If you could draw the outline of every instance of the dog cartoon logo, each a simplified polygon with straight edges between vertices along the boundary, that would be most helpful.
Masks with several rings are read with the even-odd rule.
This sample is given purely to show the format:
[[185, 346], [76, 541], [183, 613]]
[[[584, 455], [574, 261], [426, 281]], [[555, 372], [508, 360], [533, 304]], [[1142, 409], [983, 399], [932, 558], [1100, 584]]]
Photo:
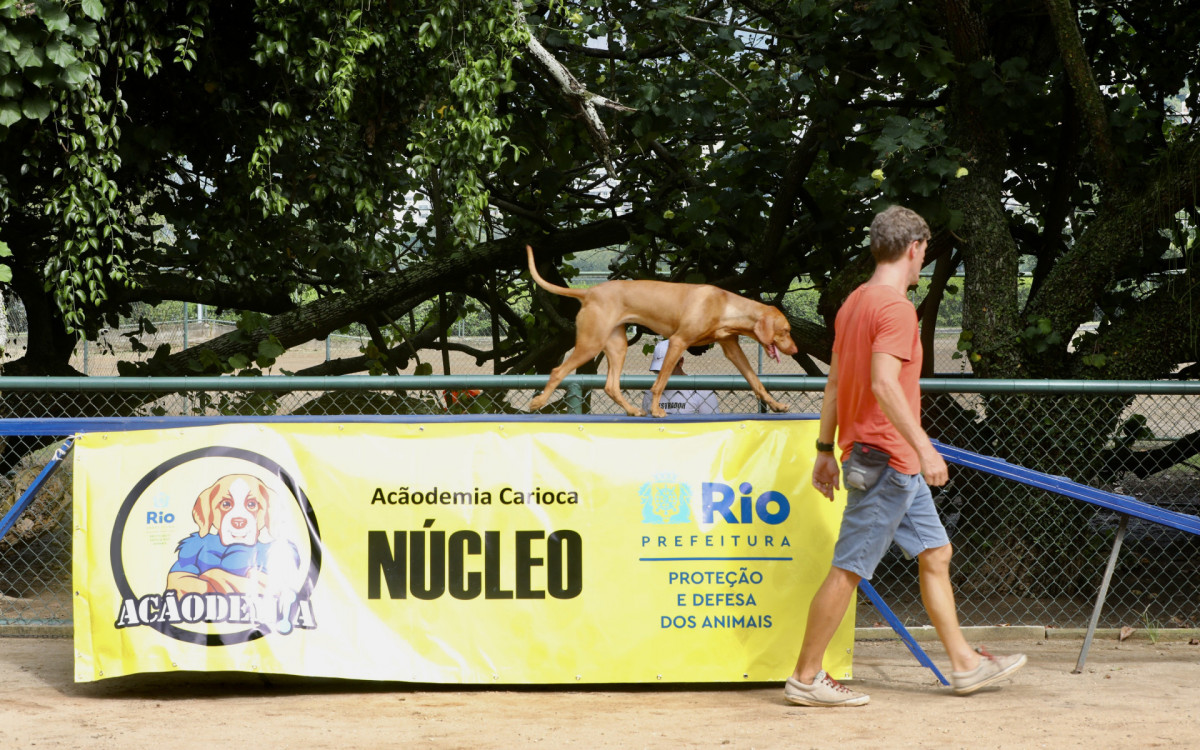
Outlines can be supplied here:
[[172, 638], [207, 646], [228, 646], [272, 634], [283, 635], [318, 627], [312, 596], [320, 573], [321, 544], [316, 515], [304, 491], [286, 470], [270, 458], [243, 448], [212, 446], [174, 456], [150, 471], [132, 487], [115, 519], [111, 549], [112, 568], [121, 600], [114, 624], [118, 629], [147, 625]]
[[[285, 612], [295, 600], [300, 558], [296, 543], [287, 539], [276, 539], [272, 536], [270, 517], [271, 493], [263, 482], [251, 475], [235, 474], [220, 478], [197, 497], [191, 514], [198, 530], [180, 541], [176, 550], [178, 557], [167, 576], [166, 587], [181, 596], [190, 593], [236, 593], [278, 596]], [[276, 622], [276, 631], [286, 634], [292, 629], [286, 617]]]

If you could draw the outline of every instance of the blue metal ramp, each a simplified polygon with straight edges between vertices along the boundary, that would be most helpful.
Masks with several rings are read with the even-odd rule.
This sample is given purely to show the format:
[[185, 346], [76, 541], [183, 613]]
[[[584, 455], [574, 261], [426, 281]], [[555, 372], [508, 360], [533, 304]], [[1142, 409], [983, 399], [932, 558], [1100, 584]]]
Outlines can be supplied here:
[[1131, 517], [1142, 519], [1200, 536], [1200, 517], [1164, 509], [1128, 496], [1104, 491], [1075, 482], [1065, 477], [1052, 475], [1018, 466], [1004, 460], [953, 447], [933, 441], [935, 447], [947, 462], [979, 470], [997, 476], [1095, 505], [1120, 514], [1120, 521], [1098, 593], [1092, 615], [1074, 673], [1082, 673], [1124, 537]]
[[987, 456], [933, 441], [935, 447], [947, 462], [979, 470], [1024, 484], [1083, 501], [1129, 516], [1150, 521], [1200, 536], [1200, 517], [1168, 510], [1144, 502], [1129, 496], [1108, 492], [1075, 482], [1065, 477], [1052, 475], [1018, 466], [1001, 459]]

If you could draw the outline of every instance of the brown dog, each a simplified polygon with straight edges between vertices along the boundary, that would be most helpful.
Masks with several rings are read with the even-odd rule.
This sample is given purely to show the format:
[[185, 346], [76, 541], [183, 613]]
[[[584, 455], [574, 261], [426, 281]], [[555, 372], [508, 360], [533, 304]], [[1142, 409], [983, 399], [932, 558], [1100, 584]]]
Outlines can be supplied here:
[[716, 342], [746, 380], [757, 397], [778, 413], [789, 408], [771, 397], [758, 379], [739, 344], [739, 335], [753, 336], [777, 362], [780, 354], [793, 355], [799, 350], [790, 335], [790, 324], [780, 310], [712, 286], [644, 280], [612, 280], [585, 290], [556, 286], [544, 280], [536, 270], [532, 248], [527, 245], [528, 264], [534, 281], [548, 292], [581, 300], [582, 308], [576, 318], [576, 346], [568, 359], [552, 370], [546, 387], [529, 405], [534, 412], [545, 405], [554, 389], [571, 372], [604, 351], [609, 365], [604, 391], [631, 416], [643, 416], [646, 412], [628, 402], [621, 393], [619, 380], [627, 349], [625, 327], [628, 323], [642, 325], [669, 339], [667, 354], [651, 391], [651, 416], [662, 417], [667, 414], [658, 404], [674, 366], [687, 348]]

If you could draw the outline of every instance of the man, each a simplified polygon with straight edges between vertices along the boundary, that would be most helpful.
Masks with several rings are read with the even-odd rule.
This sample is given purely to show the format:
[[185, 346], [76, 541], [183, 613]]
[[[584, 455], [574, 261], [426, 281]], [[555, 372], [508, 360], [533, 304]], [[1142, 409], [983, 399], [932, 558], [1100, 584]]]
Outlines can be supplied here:
[[840, 484], [833, 443], [836, 435], [847, 483], [847, 502], [829, 574], [813, 598], [798, 662], [784, 690], [789, 703], [808, 706], [855, 706], [867, 704], [870, 697], [841, 685], [822, 669], [822, 657], [845, 613], [860, 579], [869, 579], [893, 538], [907, 554], [917, 557], [923, 603], [950, 660], [952, 687], [957, 694], [968, 694], [1013, 674], [1027, 659], [1022, 653], [1000, 658], [969, 647], [960, 628], [949, 573], [952, 548], [933, 503], [929, 487], [945, 485], [949, 469], [921, 427], [919, 381], [922, 357], [916, 313], [905, 292], [918, 281], [930, 233], [925, 220], [909, 209], [894, 205], [875, 217], [870, 230], [871, 249], [876, 265], [872, 277], [848, 296], [835, 318], [835, 340], [821, 412], [813, 486], [832, 500]]
[[[660, 399], [660, 406], [669, 414], [706, 414], [719, 412], [719, 405], [715, 392], [710, 390], [689, 390], [669, 389], [664, 391]], [[657, 344], [654, 350], [649, 370], [656, 373], [660, 371], [670, 342], [664, 339]], [[642, 406], [643, 410], [650, 413], [652, 393], [648, 390], [643, 393]], [[672, 376], [686, 374], [682, 368], [683, 359], [681, 355], [672, 372]]]

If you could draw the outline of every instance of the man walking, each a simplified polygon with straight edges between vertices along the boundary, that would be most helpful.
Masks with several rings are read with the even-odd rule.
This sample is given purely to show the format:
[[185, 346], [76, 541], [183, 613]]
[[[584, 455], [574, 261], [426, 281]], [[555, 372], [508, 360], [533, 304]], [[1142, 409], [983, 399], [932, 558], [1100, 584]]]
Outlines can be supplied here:
[[951, 683], [956, 694], [968, 694], [1009, 676], [1026, 663], [1024, 654], [996, 657], [970, 648], [959, 626], [949, 572], [952, 548], [932, 501], [929, 486], [942, 486], [948, 479], [948, 468], [921, 426], [919, 380], [922, 352], [915, 309], [906, 297], [906, 290], [917, 283], [930, 233], [927, 223], [914, 211], [894, 205], [873, 218], [870, 233], [871, 251], [876, 264], [872, 277], [848, 296], [835, 318], [835, 339], [821, 413], [813, 486], [831, 500], [840, 486], [834, 439], [842, 455], [848, 498], [829, 574], [813, 598], [798, 662], [784, 689], [786, 701], [807, 706], [855, 706], [867, 704], [870, 697], [839, 684], [822, 669], [822, 657], [844, 615], [860, 580], [869, 579], [893, 539], [906, 553], [918, 558], [920, 587], [925, 607], [952, 664]]

